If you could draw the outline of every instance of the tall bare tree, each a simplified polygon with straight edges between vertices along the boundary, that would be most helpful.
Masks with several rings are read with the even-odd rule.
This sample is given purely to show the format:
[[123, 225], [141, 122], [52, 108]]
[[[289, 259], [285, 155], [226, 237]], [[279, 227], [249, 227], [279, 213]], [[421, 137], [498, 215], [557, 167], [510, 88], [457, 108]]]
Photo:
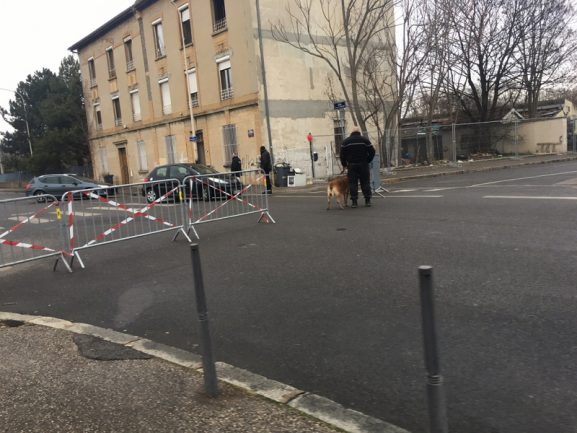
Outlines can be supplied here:
[[571, 27], [576, 16], [571, 0], [531, 0], [524, 8], [516, 29], [520, 36], [519, 46], [516, 57], [520, 75], [519, 79], [526, 97], [529, 117], [535, 117], [541, 90], [544, 88], [566, 83], [575, 78], [575, 54], [577, 50], [577, 33]]
[[[451, 54], [454, 58], [449, 76], [457, 81], [449, 85], [458, 98], [462, 109], [471, 120], [485, 121], [492, 120], [497, 116], [500, 106], [507, 103], [506, 99], [510, 94], [510, 89], [516, 85], [515, 64], [515, 55], [521, 36], [517, 25], [527, 1], [523, 0], [453, 0], [447, 6], [444, 11], [450, 19], [451, 27]], [[466, 85], [463, 89], [459, 85], [463, 76]]]
[[366, 118], [366, 108], [359, 92], [363, 69], [367, 64], [367, 55], [371, 50], [371, 44], [378, 42], [378, 36], [387, 31], [388, 22], [387, 17], [392, 14], [393, 0], [292, 0], [287, 9], [288, 19], [287, 24], [277, 23], [272, 25], [272, 33], [275, 38], [325, 62], [334, 73], [342, 94], [351, 110], [352, 119], [363, 131], [367, 131]]
[[378, 42], [371, 45], [363, 71], [362, 80], [359, 81], [362, 97], [365, 101], [370, 123], [376, 127], [379, 136], [381, 147], [381, 153], [386, 156], [387, 164], [396, 165], [398, 161], [399, 137], [398, 129], [401, 119], [405, 117], [412, 104], [425, 60], [421, 48], [425, 41], [425, 34], [423, 30], [423, 20], [422, 9], [417, 7], [426, 0], [403, 0], [398, 4], [400, 16], [395, 23], [391, 15], [387, 27], [389, 33], [396, 32], [399, 38], [386, 33], [378, 35]]

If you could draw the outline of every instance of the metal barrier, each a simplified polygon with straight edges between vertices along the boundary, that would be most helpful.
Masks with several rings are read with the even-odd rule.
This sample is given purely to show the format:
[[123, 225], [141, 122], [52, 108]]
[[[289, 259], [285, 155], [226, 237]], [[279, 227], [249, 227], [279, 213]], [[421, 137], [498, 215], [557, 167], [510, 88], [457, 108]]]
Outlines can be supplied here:
[[17, 264], [53, 257], [58, 257], [53, 267], [54, 271], [60, 258], [68, 270], [72, 271], [64, 256], [69, 255], [66, 251], [66, 246], [64, 241], [62, 219], [58, 201], [53, 195], [40, 195], [32, 197], [0, 200], [0, 268]]
[[193, 231], [197, 239], [199, 238], [195, 225], [257, 213], [261, 215], [257, 222], [263, 221], [275, 223], [268, 210], [268, 197], [265, 186], [265, 173], [261, 170], [247, 170], [231, 173], [221, 173], [186, 177], [183, 182], [184, 195], [188, 204], [187, 209], [187, 232]]
[[106, 189], [88, 189], [66, 193], [62, 198], [61, 208], [66, 217], [68, 248], [73, 260], [76, 256], [82, 268], [84, 264], [79, 254], [80, 250], [158, 233], [169, 231], [176, 231], [173, 241], [181, 231], [190, 243], [191, 241], [184, 227], [185, 221], [184, 207], [180, 204], [183, 200], [180, 182], [174, 178], [168, 180], [121, 185]]

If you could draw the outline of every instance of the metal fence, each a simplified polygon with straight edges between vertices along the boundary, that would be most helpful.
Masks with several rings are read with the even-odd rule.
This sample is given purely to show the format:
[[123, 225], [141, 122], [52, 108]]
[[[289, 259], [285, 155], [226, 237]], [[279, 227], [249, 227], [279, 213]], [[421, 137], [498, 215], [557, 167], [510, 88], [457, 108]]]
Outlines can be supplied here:
[[400, 131], [401, 152], [400, 160], [401, 165], [427, 163], [440, 160], [453, 161], [496, 157], [501, 156], [517, 156], [521, 154], [555, 153], [573, 151], [574, 134], [569, 130], [567, 118], [550, 118], [528, 119], [510, 118], [497, 121], [453, 124], [433, 124], [429, 126], [416, 125], [403, 127]]
[[196, 237], [199, 238], [195, 225], [252, 214], [260, 214], [258, 221], [275, 222], [269, 213], [268, 204], [268, 196], [265, 185], [265, 173], [261, 170], [247, 170], [239, 172], [192, 176], [186, 178], [183, 183], [184, 196], [186, 197], [187, 232], [193, 231]]
[[[41, 196], [12, 199], [0, 201], [0, 268], [17, 264], [53, 257], [61, 259], [70, 272], [71, 270], [65, 259], [66, 247], [63, 235], [62, 215], [59, 208], [59, 201], [53, 195], [39, 195]], [[54, 266], [58, 263], [58, 259]]]
[[180, 181], [173, 179], [159, 181], [121, 185], [106, 189], [90, 189], [71, 192], [64, 195], [61, 205], [62, 212], [65, 216], [68, 238], [68, 251], [85, 267], [79, 252], [83, 249], [169, 231], [177, 231], [175, 238], [181, 231], [190, 242], [190, 240], [184, 228], [185, 220], [181, 204], [182, 198]]
[[173, 240], [181, 233], [191, 243], [188, 233], [192, 230], [198, 239], [197, 225], [253, 214], [259, 214], [259, 221], [275, 223], [269, 212], [264, 172], [260, 170], [248, 170], [232, 173], [218, 173], [188, 177], [182, 183], [176, 179], [171, 179], [73, 191], [64, 194], [60, 200], [51, 195], [45, 195], [0, 201], [0, 267], [8, 266], [49, 257], [57, 257], [55, 268], [60, 258], [70, 272], [74, 258], [85, 268], [80, 252], [86, 249], [164, 232], [175, 232]]

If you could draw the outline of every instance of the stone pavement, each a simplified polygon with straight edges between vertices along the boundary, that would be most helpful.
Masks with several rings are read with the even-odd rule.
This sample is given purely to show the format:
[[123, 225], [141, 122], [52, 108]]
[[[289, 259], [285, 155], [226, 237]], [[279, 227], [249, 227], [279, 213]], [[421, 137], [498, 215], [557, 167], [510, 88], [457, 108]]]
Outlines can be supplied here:
[[220, 394], [212, 399], [205, 394], [201, 358], [197, 355], [137, 337], [84, 324], [76, 324], [60, 319], [22, 315], [13, 313], [0, 313], [0, 432], [40, 433], [64, 432], [157, 433], [191, 432], [206, 433], [300, 433], [317, 432], [321, 433], [352, 432], [409, 433], [402, 429], [346, 408], [329, 400], [262, 377], [223, 363], [216, 363]]

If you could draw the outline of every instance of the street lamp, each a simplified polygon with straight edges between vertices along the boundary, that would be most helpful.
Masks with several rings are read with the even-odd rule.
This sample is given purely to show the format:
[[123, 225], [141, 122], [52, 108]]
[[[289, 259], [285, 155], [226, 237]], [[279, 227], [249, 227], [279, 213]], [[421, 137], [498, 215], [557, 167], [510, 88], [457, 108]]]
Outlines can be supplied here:
[[187, 89], [189, 110], [191, 126], [191, 137], [189, 137], [189, 141], [191, 139], [195, 142], [194, 151], [195, 155], [194, 156], [195, 161], [199, 160], [200, 158], [198, 154], [198, 147], [196, 144], [196, 138], [195, 121], [193, 111], [193, 105], [191, 92], [190, 83], [189, 71], [187, 63], [185, 43], [185, 36], [182, 27], [180, 16], [180, 9], [175, 3], [176, 0], [170, 0], [170, 4], [174, 6], [179, 13], [179, 29], [181, 36], [182, 49], [183, 57], [183, 63], [185, 70], [185, 78]]
[[25, 123], [28, 142], [29, 145], [30, 155], [33, 156], [33, 152], [32, 148], [30, 132], [29, 128], [29, 124], [27, 118], [26, 104], [25, 104], [23, 96], [20, 93], [10, 89], [4, 88], [0, 88], [0, 90], [2, 90], [14, 93], [16, 95], [20, 98], [24, 112], [24, 117]]

